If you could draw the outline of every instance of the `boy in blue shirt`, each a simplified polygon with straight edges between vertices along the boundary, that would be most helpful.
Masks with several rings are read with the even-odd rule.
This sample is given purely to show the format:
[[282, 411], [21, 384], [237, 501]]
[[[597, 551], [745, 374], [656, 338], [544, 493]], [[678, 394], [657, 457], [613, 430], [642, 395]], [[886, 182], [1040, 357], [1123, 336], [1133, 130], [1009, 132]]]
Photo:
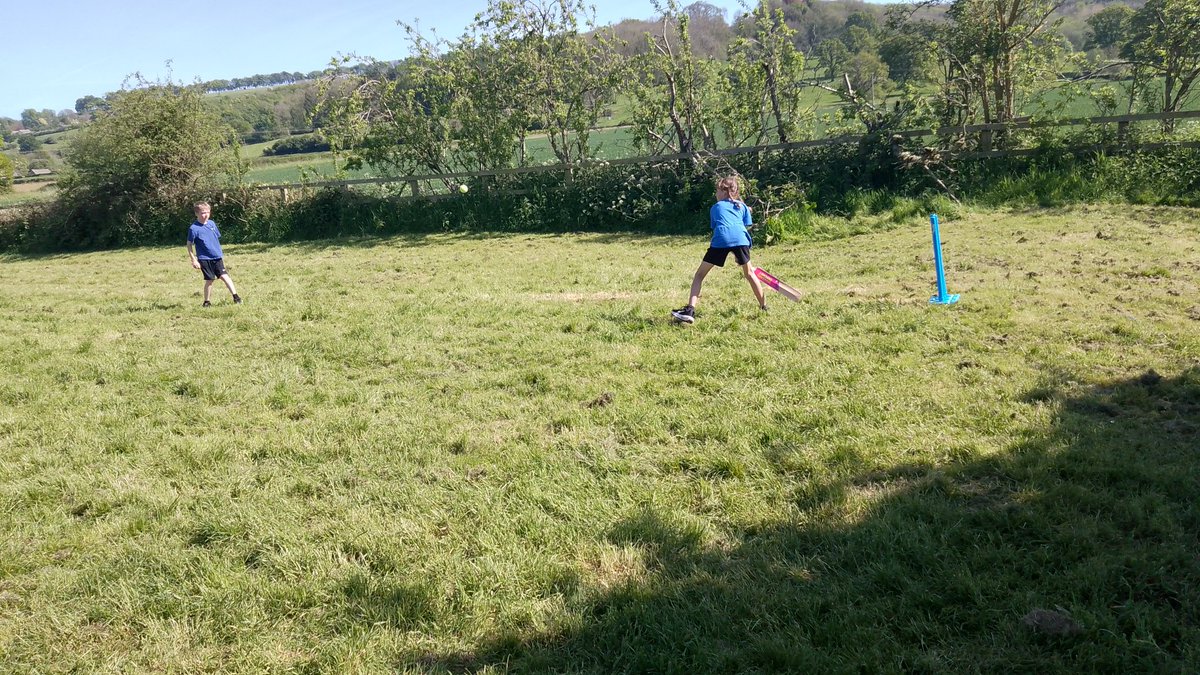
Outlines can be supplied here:
[[241, 304], [242, 300], [236, 291], [235, 287], [223, 263], [223, 253], [219, 242], [220, 234], [215, 222], [209, 219], [212, 207], [206, 202], [199, 202], [194, 205], [195, 221], [190, 227], [187, 238], [187, 248], [193, 267], [202, 271], [205, 282], [203, 292], [203, 307], [210, 307], [210, 291], [213, 281], [220, 278], [231, 293], [234, 303]]
[[714, 266], [723, 267], [729, 253], [733, 254], [763, 311], [767, 309], [762, 288], [750, 263], [750, 250], [751, 242], [748, 230], [753, 224], [749, 207], [739, 199], [739, 185], [736, 176], [721, 178], [717, 184], [716, 194], [717, 202], [710, 208], [710, 224], [713, 230], [710, 246], [693, 278], [688, 305], [670, 313], [676, 321], [690, 324], [695, 321], [695, 306], [699, 299], [704, 278]]

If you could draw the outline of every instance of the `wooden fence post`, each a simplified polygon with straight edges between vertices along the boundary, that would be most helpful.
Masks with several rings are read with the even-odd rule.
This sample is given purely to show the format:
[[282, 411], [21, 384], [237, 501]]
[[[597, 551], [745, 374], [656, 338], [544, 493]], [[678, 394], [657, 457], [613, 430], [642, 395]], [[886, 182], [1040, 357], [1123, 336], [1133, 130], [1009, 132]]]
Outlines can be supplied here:
[[420, 195], [420, 190], [419, 181], [415, 180], [409, 180], [408, 183], [413, 197], [416, 197]]
[[1128, 135], [1128, 131], [1130, 122], [1128, 120], [1118, 121], [1117, 130], [1117, 140], [1118, 144], [1123, 144], [1126, 142]]
[[990, 129], [984, 129], [980, 134], [978, 150], [982, 152], [990, 152], [993, 148], [993, 131]]

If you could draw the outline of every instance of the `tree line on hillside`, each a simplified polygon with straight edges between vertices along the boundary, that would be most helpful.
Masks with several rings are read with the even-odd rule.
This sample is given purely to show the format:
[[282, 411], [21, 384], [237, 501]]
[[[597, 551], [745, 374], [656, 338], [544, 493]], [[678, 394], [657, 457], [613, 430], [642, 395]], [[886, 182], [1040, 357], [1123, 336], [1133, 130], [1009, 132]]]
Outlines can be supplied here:
[[[226, 105], [220, 111], [221, 117], [247, 142], [257, 142], [283, 136], [292, 131], [305, 129], [310, 126], [315, 99], [311, 95], [315, 86], [302, 87], [299, 94], [278, 96], [267, 93], [240, 104]], [[6, 142], [13, 142], [14, 136], [22, 132], [37, 133], [50, 133], [72, 128], [88, 121], [97, 110], [108, 110], [110, 99], [119, 92], [109, 92], [103, 96], [85, 95], [76, 100], [74, 108], [60, 111], [25, 109], [18, 120], [0, 116], [0, 138]], [[253, 89], [281, 87], [316, 82], [325, 74], [324, 70], [305, 73], [284, 71], [229, 79], [217, 79], [200, 82], [192, 86], [203, 92], [216, 93]], [[366, 72], [371, 66], [361, 65], [355, 71]]]

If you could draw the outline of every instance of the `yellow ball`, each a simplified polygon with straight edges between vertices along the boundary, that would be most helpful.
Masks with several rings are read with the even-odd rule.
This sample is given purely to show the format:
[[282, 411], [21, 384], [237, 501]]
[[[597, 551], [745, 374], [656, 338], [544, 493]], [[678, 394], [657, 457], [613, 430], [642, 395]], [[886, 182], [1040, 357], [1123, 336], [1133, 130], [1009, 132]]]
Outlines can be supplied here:
[[459, 187], [459, 192], [464, 194], [468, 192], [469, 187], [465, 184], [461, 184]]

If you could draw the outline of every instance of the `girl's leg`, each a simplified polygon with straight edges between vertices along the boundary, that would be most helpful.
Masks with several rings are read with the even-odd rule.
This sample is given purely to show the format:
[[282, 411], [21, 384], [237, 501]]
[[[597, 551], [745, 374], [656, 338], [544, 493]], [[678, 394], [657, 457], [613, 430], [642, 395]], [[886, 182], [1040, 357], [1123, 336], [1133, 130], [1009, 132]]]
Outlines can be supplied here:
[[754, 273], [754, 268], [752, 264], [748, 262], [741, 266], [743, 273], [751, 287], [758, 302], [761, 308], [765, 308], [766, 304], [763, 289], [757, 277]]
[[238, 296], [233, 282], [228, 274], [223, 274], [220, 278], [224, 283], [233, 297], [234, 296]]
[[210, 293], [213, 280], [208, 280], [206, 279], [204, 283], [203, 294], [203, 301], [207, 304], [210, 300]]
[[708, 262], [702, 262], [695, 273], [690, 290], [690, 295], [688, 305], [695, 307], [700, 296], [702, 284], [707, 274], [715, 266]]

